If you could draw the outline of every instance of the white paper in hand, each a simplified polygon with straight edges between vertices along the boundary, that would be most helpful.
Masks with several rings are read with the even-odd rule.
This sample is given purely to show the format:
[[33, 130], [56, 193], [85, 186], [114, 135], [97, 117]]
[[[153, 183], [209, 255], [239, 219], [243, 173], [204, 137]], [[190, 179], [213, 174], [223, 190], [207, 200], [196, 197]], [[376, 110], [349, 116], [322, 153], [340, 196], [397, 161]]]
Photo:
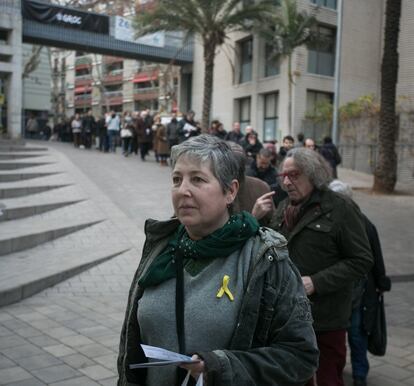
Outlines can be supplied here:
[[158, 347], [141, 344], [144, 353], [147, 358], [157, 360], [147, 363], [131, 364], [129, 369], [152, 367], [170, 365], [178, 365], [184, 363], [198, 363], [200, 360], [192, 360], [191, 357], [160, 348]]

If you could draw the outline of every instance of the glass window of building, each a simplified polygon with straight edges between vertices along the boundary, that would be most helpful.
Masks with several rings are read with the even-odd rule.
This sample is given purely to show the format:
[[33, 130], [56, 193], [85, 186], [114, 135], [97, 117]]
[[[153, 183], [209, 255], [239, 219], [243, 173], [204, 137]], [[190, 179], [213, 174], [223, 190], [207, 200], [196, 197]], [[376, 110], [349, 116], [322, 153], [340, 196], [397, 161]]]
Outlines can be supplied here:
[[250, 124], [250, 119], [251, 119], [250, 115], [251, 107], [251, 98], [247, 97], [245, 98], [238, 99], [238, 107], [239, 115], [238, 120], [240, 123], [241, 129], [244, 130], [244, 128]]
[[278, 125], [278, 93], [264, 94], [264, 125], [263, 123], [264, 131], [264, 141], [279, 140], [277, 131]]
[[310, 73], [329, 76], [334, 76], [335, 66], [335, 49], [336, 29], [322, 26], [318, 26], [318, 32], [320, 37], [320, 41], [309, 48], [308, 57], [308, 72]]
[[317, 91], [313, 90], [307, 90], [307, 113], [314, 114], [316, 111], [319, 105], [320, 105], [327, 102], [328, 103], [333, 104], [334, 93], [333, 95], [333, 93]]
[[280, 73], [280, 65], [279, 60], [278, 60], [273, 56], [273, 52], [272, 48], [269, 44], [265, 44], [265, 69], [264, 73], [265, 77], [267, 77], [277, 75]]
[[337, 0], [309, 0], [313, 3], [319, 6], [325, 7], [333, 9], [337, 9]]
[[239, 83], [243, 83], [246, 82], [251, 81], [252, 77], [253, 47], [253, 39], [249, 39], [243, 41], [239, 43], [240, 53], [240, 76]]

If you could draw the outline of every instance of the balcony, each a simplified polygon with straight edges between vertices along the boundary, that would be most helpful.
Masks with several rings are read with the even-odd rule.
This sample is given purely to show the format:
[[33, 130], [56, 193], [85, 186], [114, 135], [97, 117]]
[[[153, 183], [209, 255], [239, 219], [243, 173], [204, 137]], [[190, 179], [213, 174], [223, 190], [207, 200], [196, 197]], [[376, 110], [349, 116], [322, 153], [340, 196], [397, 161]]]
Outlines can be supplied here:
[[83, 56], [79, 57], [76, 57], [75, 62], [75, 70], [87, 69], [91, 68], [92, 64], [92, 58], [91, 58], [87, 56]]
[[111, 71], [104, 75], [103, 79], [103, 83], [106, 84], [118, 84], [123, 82], [123, 69], [119, 69]]
[[92, 102], [92, 95], [90, 94], [82, 94], [78, 95], [75, 95], [74, 98], [74, 104], [76, 107], [87, 106], [91, 106]]
[[123, 92], [121, 91], [109, 91], [104, 93], [105, 101], [110, 105], [118, 105], [123, 103]]
[[110, 64], [122, 62], [124, 61], [124, 58], [111, 56], [103, 56], [102, 59], [103, 63], [106, 64]]
[[76, 87], [87, 86], [91, 86], [93, 82], [93, 79], [90, 73], [85, 75], [81, 75], [77, 76], [75, 74], [75, 89]]
[[134, 88], [133, 93], [134, 100], [145, 100], [158, 99], [159, 93], [159, 87], [151, 87], [147, 88]]

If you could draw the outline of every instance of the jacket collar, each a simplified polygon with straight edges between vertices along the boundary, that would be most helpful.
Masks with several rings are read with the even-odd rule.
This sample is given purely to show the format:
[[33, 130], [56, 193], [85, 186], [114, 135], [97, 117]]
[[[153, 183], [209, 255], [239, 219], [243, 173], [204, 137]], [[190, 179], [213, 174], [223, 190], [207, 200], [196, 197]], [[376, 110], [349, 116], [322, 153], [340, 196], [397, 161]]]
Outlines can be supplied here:
[[332, 200], [326, 199], [326, 195], [330, 195], [329, 194], [328, 190], [320, 190], [315, 188], [310, 197], [303, 205], [301, 209], [303, 214], [301, 218], [298, 223], [287, 237], [289, 241], [296, 235], [301, 232], [304, 228], [316, 219], [326, 213], [331, 211], [333, 208]]

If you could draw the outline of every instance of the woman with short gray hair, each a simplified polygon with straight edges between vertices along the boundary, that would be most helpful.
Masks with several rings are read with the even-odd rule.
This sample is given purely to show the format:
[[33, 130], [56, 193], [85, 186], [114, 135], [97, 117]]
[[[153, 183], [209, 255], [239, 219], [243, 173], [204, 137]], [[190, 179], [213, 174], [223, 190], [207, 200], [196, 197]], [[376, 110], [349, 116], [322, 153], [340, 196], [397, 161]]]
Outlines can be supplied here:
[[[229, 145], [217, 137], [200, 134], [172, 148], [172, 200], [176, 217], [169, 221], [147, 220], [145, 227], [146, 239], [142, 257], [131, 287], [125, 319], [122, 330], [118, 361], [119, 385], [135, 385], [148, 386], [181, 384], [187, 375], [213, 386], [299, 385], [304, 383], [315, 371], [318, 356], [309, 305], [298, 273], [289, 261], [285, 238], [268, 228], [260, 228], [255, 218], [245, 211], [231, 216], [230, 208], [238, 192], [238, 161]], [[160, 347], [192, 357], [193, 363], [173, 366], [149, 367], [141, 344]]]

